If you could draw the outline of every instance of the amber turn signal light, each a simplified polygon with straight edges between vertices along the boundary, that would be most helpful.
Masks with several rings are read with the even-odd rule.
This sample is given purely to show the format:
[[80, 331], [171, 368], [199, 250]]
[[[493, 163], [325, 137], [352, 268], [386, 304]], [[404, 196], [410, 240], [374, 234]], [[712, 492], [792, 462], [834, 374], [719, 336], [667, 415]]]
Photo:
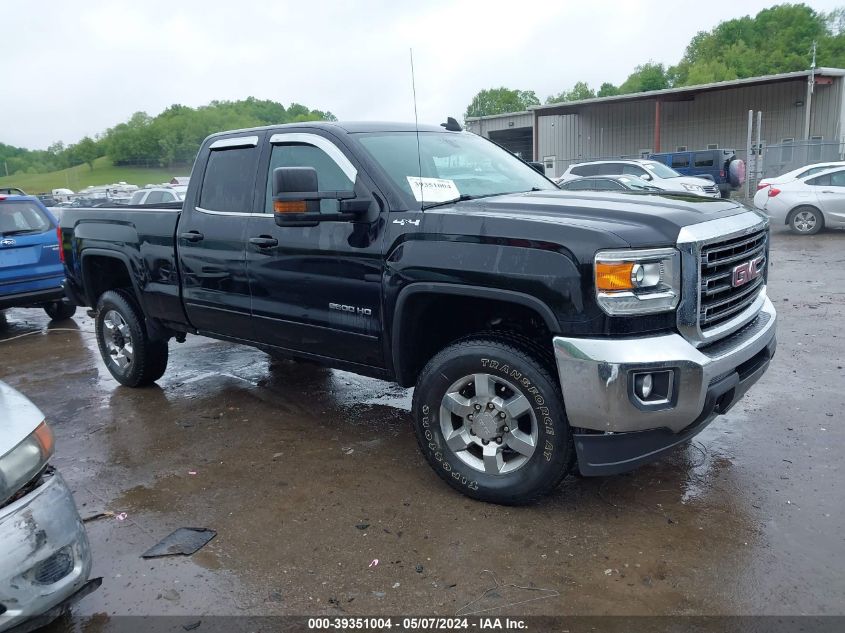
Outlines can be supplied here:
[[302, 200], [297, 200], [295, 201], [274, 201], [274, 213], [306, 213], [306, 201]]
[[634, 266], [634, 262], [596, 262], [595, 268], [596, 286], [597, 290], [602, 291], [611, 291], [630, 290], [634, 288], [634, 284], [632, 280], [632, 274]]
[[49, 426], [43, 421], [35, 430], [33, 433], [41, 449], [42, 455], [46, 460], [53, 454], [55, 441], [53, 433]]

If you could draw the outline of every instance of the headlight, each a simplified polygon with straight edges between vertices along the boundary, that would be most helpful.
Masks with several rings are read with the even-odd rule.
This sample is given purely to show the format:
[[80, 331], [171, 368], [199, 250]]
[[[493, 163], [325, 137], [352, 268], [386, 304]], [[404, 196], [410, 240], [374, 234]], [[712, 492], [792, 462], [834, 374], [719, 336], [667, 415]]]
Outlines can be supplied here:
[[32, 433], [15, 447], [0, 458], [0, 505], [2, 505], [31, 480], [35, 478], [44, 467], [53, 453], [54, 445], [54, 437], [52, 431], [44, 421]]
[[672, 310], [677, 306], [680, 294], [680, 263], [678, 250], [671, 248], [634, 250], [632, 249], [600, 251], [595, 255], [595, 282], [597, 302], [608, 315], [622, 315], [656, 313]]
[[692, 184], [688, 184], [682, 183], [682, 185], [687, 191], [696, 192], [703, 192], [704, 190], [702, 186]]

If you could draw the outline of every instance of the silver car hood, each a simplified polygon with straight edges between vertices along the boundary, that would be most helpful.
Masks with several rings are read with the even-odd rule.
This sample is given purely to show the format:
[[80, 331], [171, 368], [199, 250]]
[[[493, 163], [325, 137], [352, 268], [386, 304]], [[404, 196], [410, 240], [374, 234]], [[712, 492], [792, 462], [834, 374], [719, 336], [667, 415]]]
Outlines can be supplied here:
[[44, 419], [43, 413], [28, 399], [5, 383], [0, 380], [0, 456], [4, 455], [14, 448], [29, 435], [33, 432]]

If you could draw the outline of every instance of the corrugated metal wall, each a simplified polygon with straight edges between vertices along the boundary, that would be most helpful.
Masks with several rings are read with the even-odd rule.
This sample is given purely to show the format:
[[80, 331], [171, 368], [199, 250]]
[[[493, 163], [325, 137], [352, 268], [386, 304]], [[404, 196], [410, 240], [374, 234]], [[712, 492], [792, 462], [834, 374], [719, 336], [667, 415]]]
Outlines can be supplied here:
[[504, 115], [500, 117], [478, 119], [467, 122], [467, 129], [472, 132], [486, 137], [489, 132], [514, 128], [533, 127], [533, 113], [527, 113], [525, 114]]
[[[779, 143], [788, 138], [803, 139], [804, 133], [806, 79], [733, 88], [702, 93], [687, 101], [663, 101], [661, 117], [661, 151], [674, 151], [682, 145], [691, 150], [707, 148], [710, 143], [722, 148], [733, 148], [744, 154], [747, 130], [747, 114], [749, 109], [763, 112], [762, 139], [768, 144]], [[654, 150], [654, 101], [596, 104], [579, 107], [577, 114], [540, 116], [538, 138], [539, 160], [554, 155], [557, 175], [572, 163], [590, 159], [616, 157], [638, 157], [643, 150]], [[832, 85], [816, 85], [813, 98], [810, 136], [820, 136], [826, 141], [840, 139], [843, 110], [843, 80], [834, 76]]]

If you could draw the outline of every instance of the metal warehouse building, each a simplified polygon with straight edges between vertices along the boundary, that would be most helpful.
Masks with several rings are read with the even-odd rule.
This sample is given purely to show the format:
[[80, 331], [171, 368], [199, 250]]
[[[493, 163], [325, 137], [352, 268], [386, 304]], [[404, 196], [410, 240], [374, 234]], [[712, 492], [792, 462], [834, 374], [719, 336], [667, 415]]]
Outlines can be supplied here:
[[[467, 119], [467, 128], [500, 144], [528, 160], [544, 161], [549, 177], [560, 175], [570, 163], [600, 158], [639, 158], [655, 152], [734, 148], [740, 158], [747, 158], [748, 111], [762, 112], [760, 176], [778, 173], [817, 160], [842, 159], [845, 148], [845, 131], [842, 124], [845, 108], [844, 69], [820, 68], [810, 70], [685, 87], [537, 106], [529, 111]], [[752, 157], [756, 152], [756, 142], [751, 148]]]

